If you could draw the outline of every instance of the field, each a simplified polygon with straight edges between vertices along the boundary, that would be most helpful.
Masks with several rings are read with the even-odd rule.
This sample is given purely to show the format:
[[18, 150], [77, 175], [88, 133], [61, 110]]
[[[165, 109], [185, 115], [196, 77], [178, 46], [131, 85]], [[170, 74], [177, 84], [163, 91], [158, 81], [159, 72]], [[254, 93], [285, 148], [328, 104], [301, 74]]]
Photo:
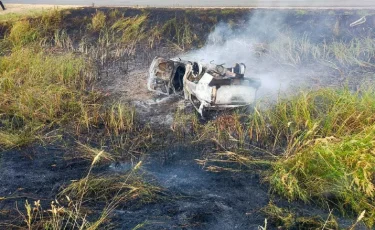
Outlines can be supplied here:
[[[375, 225], [375, 138], [375, 91], [374, 87], [375, 53], [375, 10], [228, 9], [96, 8], [50, 9], [24, 15], [0, 16], [0, 183], [0, 228], [9, 229], [268, 229], [372, 229]], [[147, 91], [148, 67], [155, 56], [177, 57], [231, 64], [244, 61], [250, 76], [260, 78], [262, 82], [257, 103], [250, 108], [212, 113], [204, 120], [180, 96], [162, 97]]]

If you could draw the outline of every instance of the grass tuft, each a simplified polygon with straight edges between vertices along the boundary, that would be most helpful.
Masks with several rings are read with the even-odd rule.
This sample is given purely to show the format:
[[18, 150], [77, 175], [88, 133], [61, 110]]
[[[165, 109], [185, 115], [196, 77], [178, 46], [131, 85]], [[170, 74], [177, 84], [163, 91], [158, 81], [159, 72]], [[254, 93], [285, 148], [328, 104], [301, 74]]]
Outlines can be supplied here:
[[321, 217], [315, 216], [299, 216], [291, 211], [284, 208], [280, 208], [271, 202], [266, 206], [260, 210], [265, 214], [272, 224], [278, 228], [287, 229], [323, 229], [321, 230], [330, 229], [339, 229], [338, 224], [334, 217], [330, 213], [327, 219], [323, 220]]
[[106, 19], [107, 17], [104, 12], [100, 11], [98, 11], [93, 15], [92, 19], [91, 26], [94, 31], [99, 31], [105, 27], [106, 25]]
[[10, 31], [8, 39], [12, 44], [15, 47], [19, 47], [28, 44], [37, 40], [40, 36], [40, 35], [39, 31], [32, 27], [29, 21], [27, 20], [21, 20], [23, 21], [19, 21], [15, 22]]
[[317, 139], [307, 147], [289, 158], [278, 161], [274, 166], [274, 173], [268, 178], [274, 191], [287, 197], [291, 200], [300, 199], [306, 201], [318, 198], [323, 202], [334, 204], [343, 212], [347, 214], [351, 214], [351, 210], [358, 215], [365, 210], [366, 213], [363, 219], [370, 228], [374, 225], [375, 215], [374, 194], [375, 186], [374, 182], [375, 176], [375, 126], [371, 126], [359, 133], [347, 136], [340, 139], [327, 137]]
[[[0, 57], [0, 97], [3, 99], [0, 103], [0, 114], [5, 117], [22, 119], [22, 127], [27, 126], [32, 130], [39, 130], [41, 126], [49, 126], [63, 122], [69, 121], [72, 117], [79, 117], [80, 112], [77, 101], [83, 101], [86, 103], [94, 99], [93, 95], [85, 93], [86, 86], [92, 83], [93, 77], [91, 74], [91, 70], [86, 67], [83, 59], [73, 56], [73, 54], [53, 55], [47, 54], [36, 49], [26, 48], [13, 51], [11, 55]], [[0, 131], [11, 133], [13, 128], [8, 125], [0, 128]], [[13, 137], [15, 141], [7, 142], [7, 148], [12, 143], [21, 143], [17, 140], [15, 134], [7, 137]]]

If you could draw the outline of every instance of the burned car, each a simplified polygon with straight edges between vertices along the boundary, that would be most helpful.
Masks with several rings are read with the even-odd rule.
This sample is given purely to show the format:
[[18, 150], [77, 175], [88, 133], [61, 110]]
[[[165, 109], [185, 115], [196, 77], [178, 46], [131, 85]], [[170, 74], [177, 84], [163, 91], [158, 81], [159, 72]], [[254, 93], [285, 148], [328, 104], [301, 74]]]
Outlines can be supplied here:
[[250, 105], [255, 102], [257, 90], [260, 86], [260, 80], [245, 77], [246, 66], [242, 63], [238, 63], [234, 67], [226, 68], [222, 65], [217, 65], [211, 63], [207, 64], [199, 62], [186, 61], [179, 59], [167, 59], [160, 57], [156, 57], [153, 61], [150, 67], [149, 72], [148, 89], [165, 95], [178, 94], [184, 95], [185, 100], [190, 100], [198, 112], [202, 115], [204, 110], [217, 109], [233, 108]]

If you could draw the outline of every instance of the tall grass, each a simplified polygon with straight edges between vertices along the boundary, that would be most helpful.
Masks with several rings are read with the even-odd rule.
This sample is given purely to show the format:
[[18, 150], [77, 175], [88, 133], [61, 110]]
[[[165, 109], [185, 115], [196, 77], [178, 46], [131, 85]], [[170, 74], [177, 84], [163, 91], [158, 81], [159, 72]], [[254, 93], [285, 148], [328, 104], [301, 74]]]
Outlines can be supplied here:
[[311, 63], [311, 61], [319, 62], [326, 65], [338, 68], [345, 68], [356, 67], [371, 68], [375, 67], [374, 59], [373, 59], [375, 52], [375, 43], [372, 37], [354, 38], [348, 42], [344, 41], [337, 41], [318, 43], [312, 43], [307, 35], [305, 35], [300, 38], [296, 38], [292, 36], [280, 35], [280, 37], [275, 41], [269, 44], [268, 49], [269, 53], [268, 54], [281, 64], [293, 65], [296, 66], [307, 63]]
[[57, 55], [50, 55], [38, 50], [28, 49], [23, 49], [13, 52], [10, 56], [0, 57], [0, 78], [2, 83], [0, 86], [0, 93], [3, 100], [0, 104], [0, 110], [2, 114], [16, 115], [24, 119], [43, 122], [49, 121], [52, 122], [58, 119], [65, 118], [70, 112], [74, 111], [74, 106], [79, 96], [77, 90], [84, 89], [94, 79], [85, 66], [82, 58], [75, 57], [71, 54]]
[[181, 50], [186, 50], [184, 49], [190, 48], [193, 43], [193, 42], [197, 40], [197, 36], [194, 33], [191, 27], [192, 27], [189, 21], [186, 17], [182, 20], [182, 19], [176, 16], [176, 17], [171, 19], [164, 23], [162, 27], [161, 32], [165, 37], [169, 38], [169, 41]]
[[107, 17], [104, 12], [100, 11], [97, 11], [92, 18], [91, 27], [94, 31], [98, 31], [102, 29], [106, 26], [106, 19]]
[[114, 23], [111, 27], [111, 29], [118, 33], [121, 32], [122, 36], [122, 40], [124, 43], [135, 42], [139, 41], [143, 39], [147, 36], [147, 33], [145, 33], [145, 23], [147, 20], [148, 16], [147, 14], [143, 14], [138, 16], [125, 18], [121, 18], [115, 22]]
[[258, 110], [250, 117], [250, 136], [272, 149], [279, 148], [283, 154], [280, 159], [273, 163], [273, 172], [267, 179], [271, 185], [271, 189], [291, 200], [300, 199], [306, 201], [318, 200], [322, 203], [329, 203], [347, 214], [355, 213], [357, 216], [365, 210], [364, 220], [368, 227], [373, 227], [375, 218], [374, 207], [374, 178], [375, 172], [374, 163], [375, 159], [373, 153], [374, 149], [375, 101], [375, 92], [372, 88], [355, 93], [345, 89], [341, 90], [323, 89], [314, 92], [302, 93], [291, 99], [279, 101], [274, 107], [266, 111]]
[[60, 10], [54, 9], [54, 10], [43, 12], [40, 17], [33, 20], [27, 18], [13, 22], [11, 26], [9, 34], [6, 37], [5, 41], [9, 41], [14, 48], [19, 48], [30, 43], [39, 41], [44, 40], [50, 40], [50, 38], [55, 32], [57, 30], [62, 26], [63, 18], [63, 14]]
[[93, 129], [104, 128], [109, 135], [119, 136], [126, 133], [138, 132], [135, 121], [135, 109], [120, 103], [115, 103], [108, 105], [104, 103], [104, 98], [100, 92], [92, 90], [91, 86], [95, 80], [94, 70], [91, 63], [70, 53], [62, 54], [49, 54], [36, 48], [15, 49], [9, 56], [0, 57], [0, 96], [2, 100], [0, 104], [0, 112], [3, 124], [0, 130], [3, 137], [0, 145], [6, 148], [19, 146], [32, 142], [37, 134], [44, 129], [58, 125], [73, 124], [78, 135], [83, 131], [89, 132]]
[[[67, 121], [80, 112], [77, 105], [79, 101], [89, 101], [94, 98], [85, 92], [87, 86], [91, 84], [94, 79], [90, 67], [87, 66], [82, 58], [76, 57], [72, 54], [54, 55], [49, 54], [34, 48], [15, 49], [9, 56], [4, 56], [0, 57], [0, 96], [2, 99], [0, 103], [0, 113], [4, 119], [8, 119], [11, 122], [1, 128], [1, 132], [14, 142], [8, 141], [2, 145], [9, 147], [11, 142], [16, 146], [23, 142], [27, 143], [20, 137], [32, 136], [44, 126], [49, 126]], [[14, 118], [17, 118], [17, 126], [14, 125]], [[25, 134], [20, 136], [21, 133]]]
[[39, 31], [32, 27], [29, 21], [28, 20], [24, 20], [22, 21], [17, 21], [12, 27], [10, 31], [8, 39], [12, 44], [13, 46], [17, 47], [25, 45], [29, 43], [37, 40], [40, 36], [40, 35]]
[[375, 127], [373, 124], [357, 134], [350, 135], [340, 138], [329, 137], [325, 138], [315, 139], [313, 143], [289, 158], [283, 159], [275, 163], [273, 174], [268, 178], [274, 191], [285, 196], [291, 200], [300, 199], [305, 201], [309, 201], [315, 199], [320, 200], [322, 203], [327, 202], [347, 214], [355, 213], [358, 215], [365, 210], [364, 221], [370, 227], [374, 226], [375, 214], [375, 199], [374, 194], [375, 186], [374, 182], [375, 170]]
[[330, 213], [327, 219], [323, 219], [322, 217], [318, 216], [300, 216], [292, 211], [285, 208], [280, 208], [271, 202], [261, 210], [267, 217], [272, 224], [278, 228], [287, 229], [320, 229], [324, 230], [333, 229], [339, 229], [339, 225], [335, 219]]
[[263, 110], [256, 108], [254, 114], [250, 115], [249, 120], [249, 136], [256, 141], [274, 149], [278, 147], [287, 146], [285, 153], [287, 156], [294, 153], [315, 139], [333, 136], [337, 137], [360, 132], [365, 127], [374, 123], [375, 119], [375, 92], [372, 90], [365, 90], [361, 92], [353, 93], [346, 89], [341, 90], [327, 89], [320, 89], [322, 90], [307, 92], [302, 92], [291, 99], [281, 99], [270, 109]]
[[[329, 204], [343, 213], [357, 217], [365, 210], [362, 220], [371, 228], [374, 224], [375, 217], [374, 208], [375, 144], [375, 91], [371, 88], [363, 88], [357, 92], [352, 92], [345, 88], [343, 89], [322, 89], [315, 91], [302, 92], [290, 98], [280, 100], [268, 107], [256, 107], [250, 115], [246, 115], [239, 113], [221, 115], [213, 121], [195, 124], [191, 118], [186, 120], [181, 114], [177, 116], [174, 129], [180, 137], [182, 133], [190, 133], [192, 142], [202, 141], [216, 145], [216, 151], [205, 155], [205, 159], [197, 161], [208, 170], [216, 172], [225, 171], [240, 171], [255, 170], [261, 167], [269, 172], [265, 178], [271, 184], [271, 190], [291, 200], [299, 199], [307, 202], [315, 201], [321, 204]], [[189, 136], [184, 134], [185, 141]], [[190, 129], [194, 123], [195, 129]], [[260, 152], [264, 156], [259, 158]]]

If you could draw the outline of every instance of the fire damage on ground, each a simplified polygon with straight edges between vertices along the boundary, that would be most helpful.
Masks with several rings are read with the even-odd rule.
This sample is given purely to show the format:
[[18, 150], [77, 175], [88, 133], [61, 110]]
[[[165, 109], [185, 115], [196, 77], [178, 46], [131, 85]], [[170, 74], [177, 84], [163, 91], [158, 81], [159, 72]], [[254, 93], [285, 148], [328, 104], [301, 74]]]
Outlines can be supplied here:
[[[270, 187], [269, 174], [274, 162], [286, 155], [288, 140], [281, 140], [281, 146], [273, 136], [265, 137], [252, 135], [250, 115], [258, 112], [257, 103], [263, 109], [273, 106], [280, 100], [298, 95], [301, 90], [318, 90], [325, 87], [346, 89], [351, 92], [359, 92], [361, 85], [372, 84], [375, 50], [362, 50], [375, 48], [373, 39], [375, 22], [374, 12], [370, 10], [232, 9], [82, 8], [49, 11], [40, 16], [1, 22], [0, 27], [0, 69], [0, 88], [4, 97], [12, 93], [12, 87], [24, 84], [24, 79], [9, 83], [3, 79], [14, 74], [45, 73], [33, 65], [55, 65], [48, 57], [83, 57], [56, 75], [63, 79], [60, 84], [69, 84], [68, 73], [80, 60], [90, 67], [80, 69], [75, 74], [89, 76], [73, 101], [82, 100], [80, 104], [39, 120], [32, 117], [43, 113], [44, 107], [26, 114], [13, 108], [13, 100], [27, 100], [21, 95], [0, 104], [0, 145], [2, 149], [0, 160], [0, 227], [8, 229], [283, 229], [325, 229], [352, 228], [365, 229], [373, 225], [366, 213], [361, 218], [356, 209], [338, 205], [339, 199], [328, 190], [324, 199], [311, 199], [307, 202], [300, 199], [289, 199]], [[331, 60], [329, 49], [343, 52], [351, 45], [358, 54], [358, 61], [345, 56], [338, 60]], [[37, 61], [8, 70], [10, 63], [23, 63], [26, 57]], [[31, 91], [30, 105], [39, 104], [37, 91]], [[61, 98], [51, 97], [47, 104], [70, 97], [67, 92]], [[25, 55], [21, 61], [11, 58], [20, 53]], [[165, 76], [157, 80], [164, 67]], [[361, 39], [369, 39], [369, 44], [363, 44]], [[56, 63], [66, 62], [59, 58]]]

